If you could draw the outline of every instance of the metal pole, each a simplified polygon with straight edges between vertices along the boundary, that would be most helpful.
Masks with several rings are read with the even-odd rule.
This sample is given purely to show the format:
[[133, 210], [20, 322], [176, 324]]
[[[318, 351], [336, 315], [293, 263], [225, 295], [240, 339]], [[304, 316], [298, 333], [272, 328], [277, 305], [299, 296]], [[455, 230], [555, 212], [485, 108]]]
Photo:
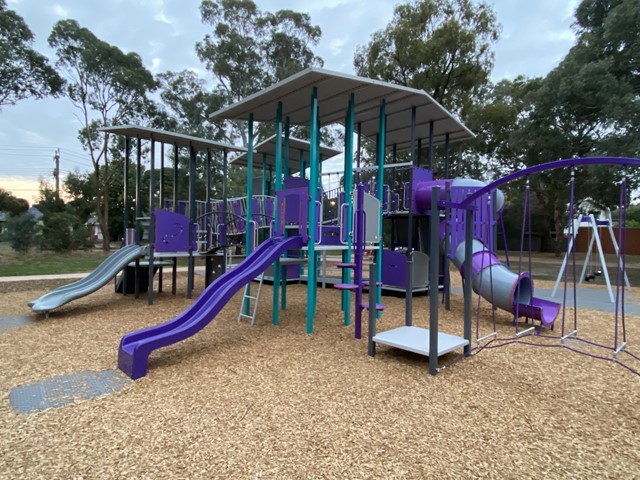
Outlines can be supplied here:
[[[352, 93], [349, 100], [345, 123], [345, 143], [344, 166], [344, 187], [345, 201], [347, 205], [347, 212], [346, 217], [342, 220], [346, 222], [347, 240], [347, 249], [342, 252], [342, 263], [351, 263], [353, 240], [351, 233], [353, 229], [353, 201], [352, 197], [353, 183], [353, 129], [355, 110], [355, 97]], [[350, 292], [346, 290], [342, 290], [342, 309], [344, 313], [344, 326], [350, 325]], [[351, 279], [351, 273], [349, 268], [342, 268], [342, 283], [350, 283]], [[358, 304], [355, 309], [359, 309]]]
[[[251, 254], [251, 222], [253, 214], [252, 209], [253, 181], [252, 174], [253, 176], [254, 132], [254, 118], [252, 112], [249, 116], [248, 127], [247, 162], [247, 199], [246, 203], [247, 207], [245, 225], [245, 259]], [[251, 286], [249, 282], [246, 287], [246, 295], [244, 298], [244, 315], [250, 315], [250, 292]]]
[[159, 197], [160, 205], [161, 210], [165, 208], [164, 202], [165, 198], [165, 174], [164, 170], [165, 166], [164, 162], [165, 158], [165, 154], [164, 149], [165, 145], [164, 142], [161, 142], [160, 176]]
[[[287, 116], [285, 120], [284, 137], [284, 143], [282, 155], [283, 159], [283, 173], [287, 178], [290, 174], [289, 142], [290, 132], [290, 120]], [[281, 296], [281, 308], [286, 310], [287, 298], [287, 266], [280, 266]], [[285, 230], [284, 235], [288, 236]]]
[[173, 178], [173, 198], [172, 196], [173, 204], [173, 211], [179, 213], [178, 202], [178, 189], [179, 191], [178, 182], [179, 155], [179, 149], [176, 142], [174, 145], [174, 155]]
[[154, 218], [155, 202], [155, 141], [152, 136], [151, 141], [150, 163], [149, 186], [149, 220], [148, 247], [149, 251], [148, 270], [148, 304], [152, 306], [154, 298], [153, 284], [154, 270], [154, 253], [153, 246], [155, 239], [155, 218]]
[[123, 199], [124, 209], [123, 213], [124, 233], [124, 239], [126, 244], [127, 238], [127, 231], [129, 224], [129, 198], [130, 194], [129, 189], [129, 175], [130, 157], [131, 139], [127, 136], [125, 139], [125, 147], [124, 170], [124, 184]]
[[450, 135], [448, 131], [445, 136], [444, 155], [445, 159], [444, 172], [444, 178], [447, 179], [449, 178], [449, 168], [450, 154], [449, 150], [450, 144]]
[[[410, 159], [412, 166], [410, 173], [409, 196], [407, 220], [407, 257], [405, 307], [405, 325], [410, 327], [413, 323], [412, 307], [413, 295], [413, 219], [413, 204], [412, 200], [413, 190], [414, 170], [413, 165], [415, 165], [416, 157], [415, 145], [416, 137], [416, 107], [414, 106], [411, 111], [411, 132], [410, 155]], [[433, 296], [433, 285], [430, 284], [429, 296]], [[433, 260], [430, 256], [430, 265]], [[436, 286], [436, 297], [437, 295], [437, 284]]]
[[464, 338], [469, 342], [464, 348], [464, 354], [469, 356], [471, 349], [472, 321], [472, 279], [473, 231], [473, 210], [470, 209], [465, 211], [465, 251], [464, 270], [463, 299], [464, 305], [463, 322]]
[[373, 338], [376, 334], [376, 323], [377, 313], [375, 297], [371, 288], [372, 285], [376, 285], [378, 281], [376, 276], [377, 271], [376, 264], [374, 263], [369, 265], [369, 286], [370, 284], [368, 303], [369, 308], [368, 317], [368, 355], [374, 357], [376, 352], [376, 347]]
[[311, 98], [310, 139], [310, 154], [309, 158], [310, 170], [310, 176], [308, 212], [308, 232], [309, 236], [308, 247], [308, 277], [307, 288], [308, 292], [306, 332], [310, 335], [313, 331], [313, 322], [315, 314], [315, 300], [317, 287], [315, 279], [316, 264], [315, 245], [315, 225], [316, 221], [315, 202], [315, 193], [317, 189], [318, 171], [318, 156], [317, 139], [319, 122], [318, 113], [318, 92], [317, 87], [313, 87]]
[[[282, 161], [282, 138], [283, 130], [282, 114], [283, 107], [282, 102], [278, 102], [276, 114], [275, 139], [275, 194], [282, 189], [282, 174], [283, 170]], [[278, 256], [273, 265], [273, 304], [272, 321], [274, 325], [279, 325], [280, 296], [281, 272], [280, 260]], [[276, 223], [276, 230], [279, 230], [278, 221], [280, 215], [278, 201], [276, 200], [274, 208]], [[282, 231], [277, 234], [285, 237], [285, 225], [282, 225]]]
[[[378, 182], [377, 197], [382, 206], [383, 198], [384, 170], [385, 149], [386, 141], [386, 102], [384, 98], [380, 103], [379, 120], [379, 144], [377, 164], [377, 178]], [[382, 273], [383, 227], [383, 212], [380, 208], [379, 217], [379, 245], [376, 251], [375, 261], [377, 268], [377, 278], [382, 279]], [[381, 285], [369, 286], [376, 289], [376, 302], [381, 304]]]
[[[430, 289], [429, 296], [430, 318], [429, 325], [429, 374], [436, 375], [438, 371], [438, 297], [437, 292], [438, 274], [438, 261], [432, 261], [439, 258], [439, 234], [438, 230], [439, 222], [439, 214], [438, 205], [440, 197], [440, 188], [435, 186], [432, 190], [431, 201], [430, 223], [429, 276]], [[436, 285], [436, 294], [434, 295], [432, 289], [433, 285]], [[470, 268], [464, 272], [471, 272]]]
[[434, 138], [434, 121], [430, 121], [429, 128], [429, 139], [428, 150], [427, 155], [428, 169], [433, 171], [433, 160]]
[[189, 172], [189, 247], [188, 270], [187, 298], [191, 298], [194, 285], [195, 275], [195, 260], [193, 254], [193, 245], [194, 241], [193, 232], [193, 226], [196, 220], [196, 151], [192, 144], [190, 147]]

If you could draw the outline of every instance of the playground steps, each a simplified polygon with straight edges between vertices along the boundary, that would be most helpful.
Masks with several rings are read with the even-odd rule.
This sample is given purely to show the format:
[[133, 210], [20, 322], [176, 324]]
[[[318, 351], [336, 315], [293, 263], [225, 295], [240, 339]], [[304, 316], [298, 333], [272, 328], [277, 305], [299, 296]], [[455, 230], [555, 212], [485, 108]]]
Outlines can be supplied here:
[[360, 287], [356, 284], [340, 283], [342, 284], [336, 284], [335, 283], [334, 288], [341, 290], [356, 290]]

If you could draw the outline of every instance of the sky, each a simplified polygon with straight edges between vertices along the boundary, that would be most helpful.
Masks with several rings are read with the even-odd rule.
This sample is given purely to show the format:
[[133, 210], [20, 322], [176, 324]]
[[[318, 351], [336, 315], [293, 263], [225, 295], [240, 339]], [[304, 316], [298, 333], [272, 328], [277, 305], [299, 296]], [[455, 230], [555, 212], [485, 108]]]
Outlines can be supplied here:
[[[54, 56], [46, 41], [53, 26], [59, 20], [68, 18], [77, 20], [81, 26], [89, 28], [97, 37], [127, 52], [134, 51], [141, 56], [146, 67], [153, 73], [191, 69], [206, 80], [210, 77], [195, 53], [195, 43], [203, 39], [210, 28], [201, 23], [199, 11], [200, 0], [63, 0], [44, 2], [40, 0], [8, 0], [8, 7], [23, 17], [36, 37], [35, 48], [53, 60]], [[26, 100], [0, 110], [0, 186], [33, 203], [36, 199], [39, 179], [52, 181], [55, 149], [60, 149], [60, 162], [62, 175], [74, 170], [87, 171], [92, 166], [77, 139], [77, 132], [81, 125], [69, 100], [64, 98], [41, 100]], [[495, 46], [495, 64], [491, 79], [495, 81], [520, 75], [541, 76], [553, 69], [575, 43], [571, 27], [578, 0], [487, 0], [494, 7], [501, 29], [501, 38]], [[354, 74], [353, 59], [357, 46], [366, 44], [374, 32], [384, 28], [391, 18], [396, 0], [325, 0], [321, 2], [303, 2], [299, 0], [254, 0], [262, 11], [273, 11], [286, 8], [309, 13], [312, 22], [322, 28], [322, 39], [315, 52], [324, 59], [326, 69]]]

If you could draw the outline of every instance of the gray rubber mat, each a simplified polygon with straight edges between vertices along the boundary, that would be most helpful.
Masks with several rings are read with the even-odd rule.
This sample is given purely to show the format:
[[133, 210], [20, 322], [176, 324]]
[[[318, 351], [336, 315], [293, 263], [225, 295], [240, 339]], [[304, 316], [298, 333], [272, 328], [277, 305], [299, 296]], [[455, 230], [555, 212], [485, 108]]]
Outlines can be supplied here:
[[22, 316], [16, 316], [0, 317], [0, 332], [17, 328], [33, 322], [33, 317], [26, 315]]
[[17, 413], [32, 413], [52, 408], [56, 408], [75, 403], [81, 400], [89, 399], [119, 391], [133, 381], [119, 371], [108, 370], [101, 372], [87, 371], [73, 374], [58, 376], [38, 382], [13, 388], [9, 395], [10, 404]]

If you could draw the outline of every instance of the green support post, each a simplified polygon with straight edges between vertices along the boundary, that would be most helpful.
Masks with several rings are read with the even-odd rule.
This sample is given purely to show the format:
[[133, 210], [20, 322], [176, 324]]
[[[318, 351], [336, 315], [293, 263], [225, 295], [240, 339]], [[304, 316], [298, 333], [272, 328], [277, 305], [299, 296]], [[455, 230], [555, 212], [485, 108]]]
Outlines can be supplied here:
[[[343, 220], [346, 224], [346, 231], [350, 233], [347, 237], [347, 250], [343, 251], [342, 258], [342, 263], [350, 263], [352, 258], [353, 240], [351, 234], [353, 227], [353, 204], [352, 200], [353, 180], [353, 134], [355, 119], [355, 95], [351, 94], [349, 101], [345, 122], [345, 143], [344, 166], [344, 182], [345, 200], [347, 204], [347, 212], [346, 216]], [[342, 293], [342, 309], [344, 313], [344, 326], [350, 325], [350, 292], [345, 289]], [[351, 270], [345, 267], [342, 271], [342, 283], [351, 283]]]
[[[379, 141], [377, 164], [378, 169], [377, 192], [377, 196], [382, 206], [383, 198], [384, 170], [385, 147], [386, 139], [386, 103], [384, 99], [380, 103], [378, 143]], [[377, 277], [381, 282], [382, 276], [382, 256], [383, 244], [382, 240], [383, 236], [383, 213], [381, 207], [379, 215], [379, 239], [380, 237], [379, 247], [376, 252], [376, 257]], [[376, 299], [377, 303], [381, 303], [381, 285], [376, 285]], [[380, 317], [380, 311], [376, 315]]]
[[[282, 106], [282, 102], [278, 102], [276, 117], [275, 155], [275, 191], [276, 193], [282, 189]], [[274, 262], [273, 269], [273, 316], [272, 321], [274, 325], [279, 325], [280, 295], [280, 263], [279, 258]], [[277, 200], [274, 206], [274, 217], [276, 220], [276, 227], [279, 217], [279, 208]]]
[[317, 287], [315, 279], [316, 266], [315, 243], [315, 224], [317, 220], [315, 212], [315, 196], [317, 188], [318, 174], [318, 169], [317, 160], [318, 156], [317, 139], [319, 123], [318, 112], [317, 87], [313, 87], [311, 98], [311, 107], [310, 130], [311, 134], [310, 143], [310, 154], [309, 158], [310, 170], [309, 200], [308, 205], [308, 228], [309, 232], [308, 251], [309, 258], [308, 263], [308, 279], [307, 286], [308, 290], [307, 313], [307, 319], [306, 330], [309, 335], [313, 332], [313, 322], [315, 314], [316, 293]]
[[[250, 114], [248, 124], [247, 164], [247, 208], [245, 244], [246, 257], [248, 257], [252, 250], [251, 239], [251, 222], [253, 214], [252, 207], [253, 185], [253, 162], [254, 124], [253, 114]], [[243, 310], [245, 315], [250, 315], [250, 298], [245, 298]], [[250, 284], [248, 284], [246, 293], [250, 296]]]

